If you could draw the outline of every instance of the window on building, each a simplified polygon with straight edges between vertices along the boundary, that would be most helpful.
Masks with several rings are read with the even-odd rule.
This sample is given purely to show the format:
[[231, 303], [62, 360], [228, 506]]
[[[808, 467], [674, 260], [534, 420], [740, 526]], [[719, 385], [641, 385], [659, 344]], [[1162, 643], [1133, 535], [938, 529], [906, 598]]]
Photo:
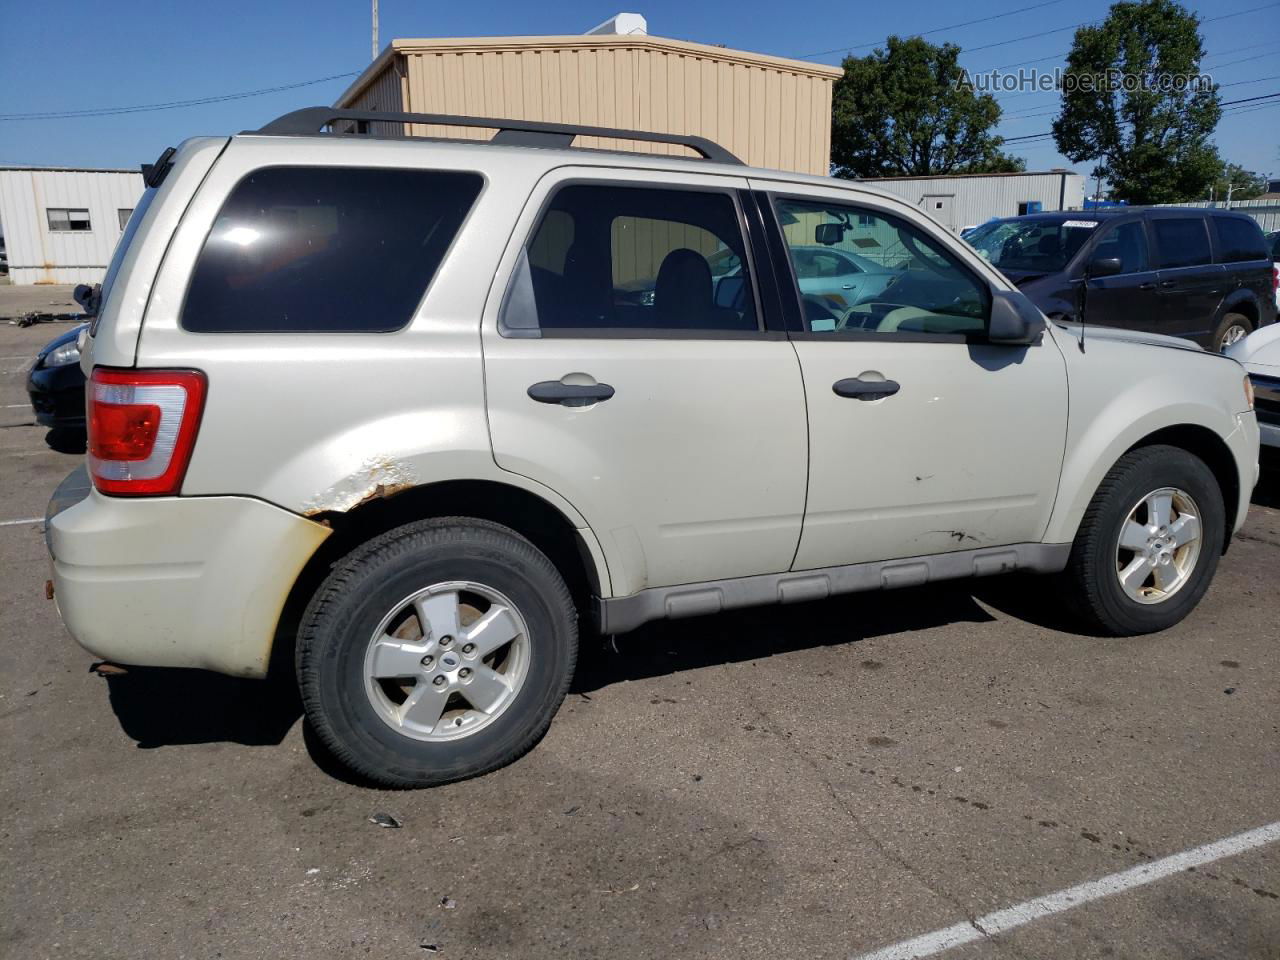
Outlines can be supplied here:
[[55, 232], [87, 232], [92, 229], [88, 209], [68, 208], [48, 208], [46, 212], [49, 231]]
[[503, 316], [503, 331], [572, 329], [591, 330], [751, 331], [759, 328], [736, 204], [729, 193], [597, 185], [570, 185], [559, 190], [531, 238], [512, 285]]
[[133, 213], [133, 208], [118, 208], [118, 220], [119, 228], [122, 232], [126, 228], [130, 218]]
[[481, 188], [482, 176], [467, 172], [315, 167], [270, 167], [250, 174], [237, 184], [219, 212], [200, 253], [182, 311], [182, 327], [201, 332], [388, 332], [408, 323]]
[[1242, 217], [1217, 215], [1212, 218], [1217, 233], [1218, 261], [1228, 263], [1270, 259], [1266, 240], [1256, 222]]
[[1156, 217], [1151, 221], [1159, 254], [1159, 266], [1165, 268], [1187, 267], [1208, 264], [1211, 260], [1211, 252], [1204, 217]]
[[797, 291], [804, 313], [804, 329], [812, 333], [981, 335], [985, 330], [990, 307], [990, 290], [951, 253], [924, 231], [898, 218], [840, 204], [786, 199], [777, 202], [777, 213], [795, 270]]

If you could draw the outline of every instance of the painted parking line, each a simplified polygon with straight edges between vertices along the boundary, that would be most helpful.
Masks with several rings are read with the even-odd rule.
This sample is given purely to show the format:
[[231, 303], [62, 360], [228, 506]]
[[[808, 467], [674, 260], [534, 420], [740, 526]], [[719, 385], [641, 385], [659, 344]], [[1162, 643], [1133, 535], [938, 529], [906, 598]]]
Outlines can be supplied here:
[[4, 521], [0, 521], [0, 527], [24, 525], [44, 523], [44, 517], [36, 518], [17, 519]]
[[1280, 841], [1280, 820], [1261, 827], [1040, 897], [961, 923], [853, 957], [856, 960], [917, 960], [1012, 930], [1044, 917], [1049, 916], [1177, 874], [1189, 869]]

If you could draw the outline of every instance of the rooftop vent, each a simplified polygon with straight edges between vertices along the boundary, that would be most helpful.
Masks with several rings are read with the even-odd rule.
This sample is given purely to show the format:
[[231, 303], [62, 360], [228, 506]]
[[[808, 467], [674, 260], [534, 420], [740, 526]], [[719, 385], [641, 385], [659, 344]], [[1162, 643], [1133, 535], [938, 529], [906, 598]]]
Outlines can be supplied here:
[[623, 12], [586, 31], [585, 35], [646, 35], [648, 31], [646, 18], [640, 14]]

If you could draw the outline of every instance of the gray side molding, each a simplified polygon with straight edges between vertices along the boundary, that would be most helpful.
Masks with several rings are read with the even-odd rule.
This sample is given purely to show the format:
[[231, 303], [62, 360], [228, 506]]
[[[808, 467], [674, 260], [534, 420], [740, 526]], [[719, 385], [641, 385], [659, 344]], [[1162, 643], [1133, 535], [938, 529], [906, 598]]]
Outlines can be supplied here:
[[625, 633], [649, 621], [712, 614], [731, 609], [778, 603], [791, 603], [822, 599], [834, 595], [920, 585], [934, 581], [993, 575], [1018, 571], [1049, 573], [1061, 571], [1067, 565], [1071, 544], [1026, 543], [994, 548], [982, 548], [904, 559], [866, 563], [647, 589], [631, 596], [598, 601], [597, 616], [599, 629], [604, 633]]

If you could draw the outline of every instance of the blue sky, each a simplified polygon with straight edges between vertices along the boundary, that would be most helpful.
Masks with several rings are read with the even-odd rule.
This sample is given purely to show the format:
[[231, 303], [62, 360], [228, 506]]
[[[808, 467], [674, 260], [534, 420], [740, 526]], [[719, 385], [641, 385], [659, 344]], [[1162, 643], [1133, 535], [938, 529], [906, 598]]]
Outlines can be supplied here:
[[[281, 0], [156, 3], [47, 0], [39, 4], [6, 0], [0, 34], [0, 114], [120, 107], [237, 93], [361, 70], [370, 60], [369, 0]], [[972, 0], [964, 4], [927, 0], [875, 4], [813, 0], [801, 6], [775, 3], [654, 0], [618, 7], [573, 0], [547, 5], [524, 2], [430, 3], [423, 0], [380, 0], [381, 42], [394, 37], [579, 33], [624, 8], [645, 14], [653, 34], [838, 64], [844, 47], [862, 55], [889, 34], [928, 31], [931, 42], [954, 41], [967, 51], [961, 61], [974, 72], [1036, 59], [1030, 67], [1052, 69], [1063, 61], [1075, 24], [1104, 17], [1109, 4], [1095, 0]], [[298, 106], [332, 102], [349, 81], [340, 79], [272, 94], [193, 107], [102, 117], [46, 120], [0, 120], [0, 163], [133, 167], [189, 135], [242, 131]], [[1206, 23], [1202, 28], [1208, 57], [1203, 66], [1223, 87], [1224, 101], [1280, 91], [1280, 1], [1263, 10]], [[1235, 108], [1221, 122], [1216, 139], [1224, 158], [1280, 177], [1280, 104], [1262, 109]], [[1056, 93], [1000, 95], [1006, 118], [999, 131], [1009, 138], [1048, 131]], [[1035, 141], [1015, 148], [1033, 170], [1067, 165], [1049, 141]], [[1205, 19], [1263, 6], [1268, 0], [1224, 0], [1190, 4]], [[986, 17], [996, 18], [968, 26], [949, 26]], [[1037, 9], [1009, 13], [1039, 3]]]

